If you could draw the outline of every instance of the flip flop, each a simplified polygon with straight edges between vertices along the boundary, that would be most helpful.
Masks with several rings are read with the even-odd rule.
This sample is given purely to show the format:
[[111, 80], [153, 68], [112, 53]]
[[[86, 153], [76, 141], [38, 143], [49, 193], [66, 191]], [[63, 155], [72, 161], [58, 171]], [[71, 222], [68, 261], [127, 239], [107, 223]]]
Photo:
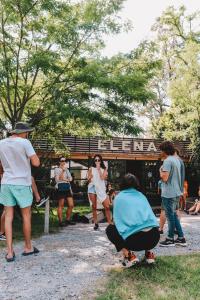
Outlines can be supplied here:
[[6, 254], [5, 258], [7, 262], [13, 262], [15, 259], [15, 253], [13, 251], [13, 257], [9, 258], [6, 256], [9, 254]]
[[39, 250], [35, 247], [33, 247], [33, 251], [29, 252], [23, 252], [22, 254], [23, 256], [27, 256], [39, 253]]
[[40, 200], [41, 201], [37, 203], [36, 206], [39, 207], [43, 205], [43, 204], [49, 200], [49, 196], [46, 198], [44, 198]]

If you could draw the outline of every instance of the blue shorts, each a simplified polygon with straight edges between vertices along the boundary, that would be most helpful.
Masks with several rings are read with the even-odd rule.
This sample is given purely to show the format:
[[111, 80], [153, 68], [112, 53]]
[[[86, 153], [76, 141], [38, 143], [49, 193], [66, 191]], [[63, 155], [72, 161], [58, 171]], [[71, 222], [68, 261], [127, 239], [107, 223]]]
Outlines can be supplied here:
[[89, 187], [88, 188], [88, 194], [92, 193], [90, 194], [96, 194], [95, 186], [94, 185]]
[[6, 208], [6, 206], [10, 207], [18, 205], [21, 208], [25, 208], [31, 206], [33, 201], [33, 197], [32, 188], [31, 186], [17, 185], [2, 184], [1, 186], [0, 197], [0, 203], [4, 205]]

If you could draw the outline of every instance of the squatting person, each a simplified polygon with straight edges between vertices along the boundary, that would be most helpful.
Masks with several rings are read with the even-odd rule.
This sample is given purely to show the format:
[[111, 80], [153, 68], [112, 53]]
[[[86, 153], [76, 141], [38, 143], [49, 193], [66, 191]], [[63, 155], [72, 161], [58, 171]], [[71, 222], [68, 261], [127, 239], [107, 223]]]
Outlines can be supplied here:
[[109, 225], [106, 230], [107, 237], [115, 246], [118, 252], [122, 250], [124, 259], [123, 264], [124, 267], [130, 267], [138, 262], [138, 257], [131, 251], [145, 251], [145, 261], [150, 264], [155, 262], [155, 256], [151, 250], [158, 244], [160, 236], [158, 228], [158, 223], [146, 197], [138, 190], [139, 186], [137, 178], [132, 174], [126, 174], [122, 181], [119, 194], [115, 197], [114, 210], [114, 225]]

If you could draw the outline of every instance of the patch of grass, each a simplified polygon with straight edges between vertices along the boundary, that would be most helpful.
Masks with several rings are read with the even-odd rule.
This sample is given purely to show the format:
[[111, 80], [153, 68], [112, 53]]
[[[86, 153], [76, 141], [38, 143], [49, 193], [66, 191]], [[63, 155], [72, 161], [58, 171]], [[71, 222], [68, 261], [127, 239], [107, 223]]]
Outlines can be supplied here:
[[191, 255], [168, 257], [161, 257], [157, 258], [156, 266], [152, 267], [143, 265], [131, 269], [114, 271], [110, 272], [108, 283], [105, 290], [95, 300], [195, 300], [200, 299], [200, 290], [199, 286], [200, 276], [200, 254], [195, 255]]
[[80, 215], [82, 215], [87, 214], [91, 212], [91, 206], [90, 208], [89, 204], [81, 205], [78, 204], [74, 207], [73, 212], [76, 213], [80, 213]]
[[[32, 238], [36, 238], [40, 236], [44, 233], [44, 208], [39, 208], [38, 211], [37, 211], [33, 209], [32, 214]], [[18, 211], [18, 213], [15, 213], [15, 217], [13, 223], [13, 240], [14, 242], [18, 241], [23, 240], [22, 221], [20, 216]], [[57, 215], [57, 208], [52, 208], [50, 214], [50, 234], [53, 233], [59, 232], [58, 220]], [[74, 213], [87, 214], [87, 213], [91, 212], [90, 206], [86, 205], [77, 205], [74, 209]], [[0, 248], [1, 248], [5, 247], [6, 243], [2, 241], [0, 241]], [[66, 211], [66, 207], [63, 211], [63, 219], [65, 219]]]

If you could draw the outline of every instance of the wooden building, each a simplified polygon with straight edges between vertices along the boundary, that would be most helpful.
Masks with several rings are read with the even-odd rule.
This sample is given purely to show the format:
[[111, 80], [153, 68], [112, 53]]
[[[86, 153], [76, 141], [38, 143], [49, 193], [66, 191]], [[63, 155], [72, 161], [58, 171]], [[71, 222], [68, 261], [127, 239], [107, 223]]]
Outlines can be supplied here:
[[[162, 163], [160, 157], [159, 145], [161, 144], [162, 140], [150, 139], [114, 137], [106, 140], [99, 137], [83, 138], [72, 136], [65, 136], [60, 141], [66, 145], [66, 152], [68, 152], [69, 164], [69, 169], [74, 175], [77, 186], [82, 187], [86, 187], [87, 182], [86, 177], [87, 171], [91, 163], [92, 158], [96, 153], [101, 154], [108, 167], [108, 171], [109, 175], [108, 180], [117, 188], [119, 181], [124, 174], [129, 172], [135, 174], [139, 179], [142, 190], [154, 204], [158, 201], [157, 192], [157, 185], [159, 178], [159, 169]], [[190, 191], [191, 197], [195, 194], [199, 183], [198, 182], [196, 174], [191, 169], [190, 162], [191, 152], [188, 141], [183, 141], [181, 142], [176, 142], [175, 145], [180, 151], [180, 155], [185, 162], [186, 168], [186, 176], [189, 182]], [[41, 140], [34, 145], [40, 155], [48, 154], [46, 140]], [[53, 161], [58, 157], [53, 151], [50, 155]]]

